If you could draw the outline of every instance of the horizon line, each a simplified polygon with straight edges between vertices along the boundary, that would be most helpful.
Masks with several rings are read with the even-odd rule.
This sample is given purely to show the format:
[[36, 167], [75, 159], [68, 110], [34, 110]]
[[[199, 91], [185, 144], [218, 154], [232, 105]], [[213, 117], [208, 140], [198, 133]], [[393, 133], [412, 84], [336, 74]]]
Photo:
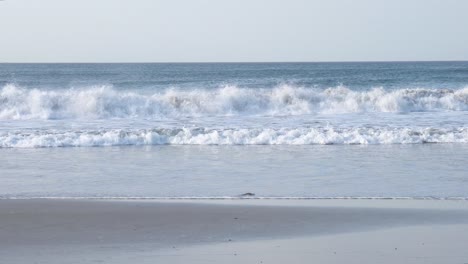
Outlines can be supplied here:
[[145, 61], [123, 62], [89, 61], [79, 62], [67, 61], [45, 62], [0, 62], [0, 64], [236, 64], [240, 63], [247, 64], [263, 64], [286, 63], [407, 63], [411, 62], [415, 63], [424, 62], [468, 62], [468, 60], [461, 59], [463, 60], [355, 60], [333, 61], [178, 61], [180, 62], [162, 61], [159, 62], [155, 61]]

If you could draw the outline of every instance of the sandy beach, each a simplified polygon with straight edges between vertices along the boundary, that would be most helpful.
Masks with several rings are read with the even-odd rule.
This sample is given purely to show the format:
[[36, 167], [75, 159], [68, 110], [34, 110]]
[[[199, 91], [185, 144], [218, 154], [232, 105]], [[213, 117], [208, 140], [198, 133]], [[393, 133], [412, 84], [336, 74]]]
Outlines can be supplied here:
[[314, 260], [324, 263], [360, 263], [364, 262], [395, 263], [467, 263], [468, 255], [464, 247], [468, 242], [468, 205], [467, 201], [399, 200], [196, 200], [161, 200], [82, 200], [54, 199], [28, 199], [24, 200], [0, 200], [0, 263], [240, 263], [309, 263]]

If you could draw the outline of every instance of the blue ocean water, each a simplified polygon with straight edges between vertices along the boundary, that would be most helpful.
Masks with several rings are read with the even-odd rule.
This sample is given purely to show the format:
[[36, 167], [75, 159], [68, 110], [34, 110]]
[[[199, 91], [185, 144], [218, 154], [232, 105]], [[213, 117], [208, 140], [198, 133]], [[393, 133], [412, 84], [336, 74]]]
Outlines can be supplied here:
[[247, 191], [268, 197], [468, 197], [468, 62], [397, 62], [351, 63], [201, 63], [171, 64], [0, 64], [0, 197], [232, 197]]

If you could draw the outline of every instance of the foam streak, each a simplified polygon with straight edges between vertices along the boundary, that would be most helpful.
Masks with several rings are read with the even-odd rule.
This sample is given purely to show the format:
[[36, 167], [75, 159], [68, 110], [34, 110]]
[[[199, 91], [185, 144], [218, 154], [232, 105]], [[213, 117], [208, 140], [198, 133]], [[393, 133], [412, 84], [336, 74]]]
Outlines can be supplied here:
[[394, 144], [450, 143], [468, 143], [468, 128], [442, 129], [420, 128], [348, 128], [344, 129], [332, 128], [314, 128], [254, 129], [231, 129], [177, 128], [175, 129], [159, 129], [125, 130], [120, 129], [92, 131], [66, 131], [62, 132], [52, 131], [16, 132], [6, 132], [0, 133], [0, 147], [5, 148], [63, 147], [110, 146], [135, 145], [316, 145], [337, 144], [341, 145]]

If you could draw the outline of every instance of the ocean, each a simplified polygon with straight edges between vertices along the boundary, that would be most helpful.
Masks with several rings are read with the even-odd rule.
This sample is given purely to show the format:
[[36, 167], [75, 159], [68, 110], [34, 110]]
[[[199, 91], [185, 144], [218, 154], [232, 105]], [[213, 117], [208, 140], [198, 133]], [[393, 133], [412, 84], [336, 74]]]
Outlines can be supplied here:
[[445, 199], [468, 199], [468, 62], [339, 62], [333, 63], [193, 63], [103, 64], [0, 64], [0, 198], [68, 197], [83, 198], [233, 198], [252, 192], [256, 198], [300, 198], [305, 199], [366, 198]]

